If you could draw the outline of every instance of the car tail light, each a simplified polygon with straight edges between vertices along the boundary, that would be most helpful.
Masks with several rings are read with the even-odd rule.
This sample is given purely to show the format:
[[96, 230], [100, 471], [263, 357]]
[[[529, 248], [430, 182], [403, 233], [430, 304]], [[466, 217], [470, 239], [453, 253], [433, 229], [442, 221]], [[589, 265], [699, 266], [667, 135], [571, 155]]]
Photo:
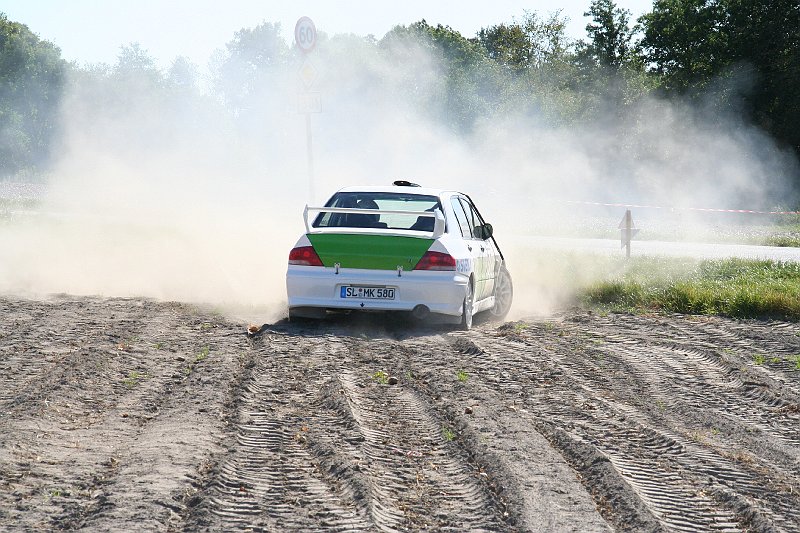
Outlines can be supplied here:
[[454, 257], [448, 254], [434, 251], [428, 251], [423, 256], [413, 270], [456, 270], [456, 261]]
[[294, 248], [290, 251], [288, 264], [293, 265], [320, 266], [324, 266], [318, 255], [312, 246], [303, 246]]

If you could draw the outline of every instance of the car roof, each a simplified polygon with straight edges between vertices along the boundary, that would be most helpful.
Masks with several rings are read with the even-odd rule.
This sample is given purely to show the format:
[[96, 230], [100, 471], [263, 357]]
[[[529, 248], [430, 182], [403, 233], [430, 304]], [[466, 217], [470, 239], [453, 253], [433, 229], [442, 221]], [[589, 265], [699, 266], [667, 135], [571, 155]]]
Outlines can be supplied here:
[[338, 192], [377, 192], [398, 193], [427, 195], [440, 197], [449, 194], [461, 194], [456, 191], [424, 187], [400, 186], [389, 185], [387, 186], [351, 186], [340, 189]]

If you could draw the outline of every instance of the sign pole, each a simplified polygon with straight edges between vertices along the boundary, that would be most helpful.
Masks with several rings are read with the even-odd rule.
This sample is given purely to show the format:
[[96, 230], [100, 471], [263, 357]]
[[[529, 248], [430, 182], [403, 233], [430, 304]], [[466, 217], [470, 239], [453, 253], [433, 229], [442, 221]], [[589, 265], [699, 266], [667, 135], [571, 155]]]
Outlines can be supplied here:
[[626, 248], [626, 258], [630, 258], [631, 246], [631, 240], [639, 231], [634, 225], [630, 209], [627, 209], [618, 227], [621, 231], [621, 246]]
[[631, 211], [626, 209], [625, 220], [626, 246], [626, 258], [630, 258], [631, 241], [632, 233], [632, 220]]
[[311, 113], [305, 113], [306, 121], [307, 158], [308, 166], [308, 196], [309, 202], [313, 204], [314, 196], [314, 165], [313, 160], [312, 137], [312, 130]]
[[[300, 51], [307, 57], [299, 73], [307, 91], [314, 86], [315, 72], [312, 64], [307, 59], [315, 47], [317, 37], [315, 25], [309, 17], [303, 17], [299, 18], [295, 27], [295, 42]], [[311, 110], [310, 94], [300, 95], [303, 100], [303, 111], [305, 115], [308, 174], [308, 202], [314, 204], [314, 174], [312, 134]]]

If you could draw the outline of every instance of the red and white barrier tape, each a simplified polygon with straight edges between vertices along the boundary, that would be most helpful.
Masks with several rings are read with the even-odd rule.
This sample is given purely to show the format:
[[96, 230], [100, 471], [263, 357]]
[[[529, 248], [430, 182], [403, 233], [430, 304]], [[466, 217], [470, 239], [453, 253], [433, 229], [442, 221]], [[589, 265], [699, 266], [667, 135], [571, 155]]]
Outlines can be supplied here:
[[615, 203], [606, 203], [582, 201], [566, 201], [566, 203], [573, 204], [601, 206], [635, 208], [660, 209], [678, 211], [682, 210], [687, 211], [717, 212], [734, 213], [761, 214], [776, 215], [800, 215], [800, 211], [770, 211], [748, 210], [721, 209], [715, 208], [678, 207], [670, 207], [646, 205]]

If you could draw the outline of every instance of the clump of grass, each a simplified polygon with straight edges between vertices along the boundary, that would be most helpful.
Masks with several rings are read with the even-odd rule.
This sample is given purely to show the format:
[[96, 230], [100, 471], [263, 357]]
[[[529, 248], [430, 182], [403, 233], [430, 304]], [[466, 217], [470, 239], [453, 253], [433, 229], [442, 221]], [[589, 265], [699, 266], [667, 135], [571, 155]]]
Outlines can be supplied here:
[[203, 346], [200, 351], [194, 358], [187, 366], [185, 370], [185, 374], [190, 374], [194, 370], [195, 366], [206, 359], [209, 355], [210, 351], [208, 346]]
[[515, 333], [521, 333], [530, 327], [529, 325], [523, 322], [516, 322], [513, 327]]
[[795, 248], [800, 247], [800, 236], [794, 235], [772, 235], [764, 239], [764, 246], [780, 246], [786, 248]]
[[386, 372], [381, 370], [376, 372], [372, 375], [372, 379], [376, 382], [380, 384], [384, 385], [388, 384], [389, 376]]
[[454, 440], [456, 435], [455, 434], [451, 428], [450, 430], [450, 428], [446, 426], [442, 428], [442, 434], [446, 441], [452, 441]]
[[467, 372], [463, 370], [459, 370], [457, 373], [457, 378], [459, 382], [464, 383], [468, 380], [468, 376], [469, 377]]
[[46, 494], [46, 498], [55, 498], [69, 495], [69, 491], [59, 487], [55, 487], [48, 490]]
[[793, 359], [795, 364], [794, 363], [794, 367], [796, 370], [800, 370], [800, 355], [796, 355]]
[[763, 354], [757, 354], [753, 356], [753, 363], [757, 365], [762, 365], [766, 362], [766, 358]]
[[741, 318], [768, 318], [800, 320], [800, 265], [796, 263], [735, 259], [705, 261], [694, 263], [678, 260], [661, 260], [649, 258], [637, 258], [616, 277], [593, 284], [584, 292], [584, 301], [589, 305], [625, 311], [651, 310], [671, 313], [719, 315]]
[[700, 444], [706, 444], [707, 442], [707, 438], [702, 432], [698, 431], [693, 431], [688, 434], [688, 435], [691, 440]]
[[208, 356], [210, 352], [208, 346], [203, 346], [197, 356], [195, 358], [195, 362], [199, 362], [205, 360]]
[[147, 373], [140, 372], [135, 370], [131, 371], [123, 381], [124, 385], [129, 388], [132, 388], [139, 384], [141, 381], [146, 379], [150, 377]]

